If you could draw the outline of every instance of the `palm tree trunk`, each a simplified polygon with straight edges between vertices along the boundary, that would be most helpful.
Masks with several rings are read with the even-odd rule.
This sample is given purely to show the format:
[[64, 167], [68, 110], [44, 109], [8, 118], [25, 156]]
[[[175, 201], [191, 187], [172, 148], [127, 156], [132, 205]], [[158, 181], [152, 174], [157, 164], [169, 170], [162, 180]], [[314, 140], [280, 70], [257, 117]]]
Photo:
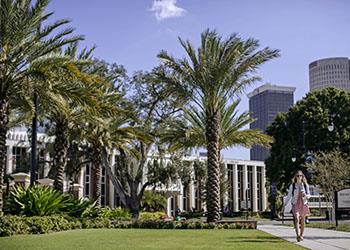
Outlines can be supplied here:
[[212, 116], [207, 116], [206, 130], [207, 150], [207, 166], [208, 170], [207, 187], [207, 209], [208, 213], [207, 222], [217, 222], [220, 218], [220, 161], [219, 138], [219, 116], [220, 115], [216, 114]]
[[63, 187], [64, 173], [67, 163], [67, 155], [69, 144], [69, 142], [67, 138], [67, 129], [68, 125], [65, 119], [61, 119], [56, 122], [55, 136], [54, 149], [54, 153], [53, 162], [49, 175], [50, 179], [54, 179], [54, 188], [61, 192], [63, 192]]
[[7, 153], [6, 144], [6, 137], [8, 129], [9, 115], [9, 103], [7, 99], [5, 98], [1, 98], [0, 101], [0, 215], [2, 215], [3, 203], [3, 195], [4, 175], [6, 167], [6, 157]]
[[37, 143], [38, 123], [37, 113], [38, 105], [38, 97], [36, 93], [34, 93], [33, 101], [34, 107], [34, 114], [32, 120], [32, 131], [31, 150], [31, 156], [30, 183], [31, 187], [35, 182], [37, 178], [37, 170], [38, 172], [37, 163]]
[[99, 146], [94, 146], [96, 145], [93, 146], [92, 159], [91, 180], [92, 186], [92, 198], [96, 201], [96, 205], [99, 206], [101, 205], [101, 175], [102, 171], [101, 164], [102, 160], [101, 147]]

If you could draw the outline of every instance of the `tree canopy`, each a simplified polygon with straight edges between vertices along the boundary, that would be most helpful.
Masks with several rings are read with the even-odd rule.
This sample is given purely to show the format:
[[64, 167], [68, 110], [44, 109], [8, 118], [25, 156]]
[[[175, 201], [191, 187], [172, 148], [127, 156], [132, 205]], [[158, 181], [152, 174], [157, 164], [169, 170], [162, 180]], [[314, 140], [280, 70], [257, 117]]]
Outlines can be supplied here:
[[[307, 167], [305, 165], [306, 158], [310, 159], [313, 153], [320, 151], [326, 152], [338, 147], [342, 152], [349, 153], [350, 137], [350, 92], [348, 92], [333, 88], [327, 88], [322, 90], [308, 93], [303, 99], [299, 101], [286, 113], [282, 113], [278, 115], [273, 123], [267, 129], [267, 133], [275, 138], [272, 145], [269, 157], [266, 161], [266, 173], [269, 180], [277, 183], [278, 187], [282, 188], [290, 183], [294, 172], [299, 169], [306, 171]], [[328, 126], [333, 125], [333, 131], [329, 131]], [[292, 161], [292, 157], [296, 157], [295, 162]]]

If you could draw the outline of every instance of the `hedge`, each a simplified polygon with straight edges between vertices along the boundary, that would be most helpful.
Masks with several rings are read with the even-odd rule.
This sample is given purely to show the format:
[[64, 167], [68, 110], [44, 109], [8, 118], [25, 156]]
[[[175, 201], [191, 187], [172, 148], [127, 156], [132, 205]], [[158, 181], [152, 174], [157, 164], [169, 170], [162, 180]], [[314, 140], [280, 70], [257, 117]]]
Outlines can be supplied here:
[[40, 217], [36, 216], [31, 217], [7, 215], [0, 217], [0, 236], [9, 236], [19, 234], [41, 234], [66, 230], [94, 228], [133, 228], [156, 229], [253, 229], [255, 228], [253, 223], [217, 223], [219, 224], [200, 222], [201, 221], [194, 222], [184, 221], [180, 222], [172, 221], [152, 220], [124, 221], [113, 221], [107, 218], [84, 218], [80, 219], [71, 217], [54, 215], [55, 216], [44, 216]]

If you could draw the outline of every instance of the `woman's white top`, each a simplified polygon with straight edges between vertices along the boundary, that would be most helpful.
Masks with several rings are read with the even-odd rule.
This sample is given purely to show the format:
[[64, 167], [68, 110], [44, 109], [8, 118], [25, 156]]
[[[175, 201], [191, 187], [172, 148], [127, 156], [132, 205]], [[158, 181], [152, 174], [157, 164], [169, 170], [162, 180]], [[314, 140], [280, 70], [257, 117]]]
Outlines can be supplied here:
[[[293, 205], [297, 203], [298, 197], [299, 192], [304, 193], [305, 193], [305, 196], [303, 198], [303, 202], [305, 206], [308, 202], [308, 200], [310, 197], [309, 185], [307, 184], [304, 185], [303, 183], [295, 183], [294, 196], [293, 193], [293, 182], [289, 187], [288, 194], [285, 200], [285, 205], [289, 203], [291, 200], [291, 204]], [[305, 189], [306, 187], [306, 191]]]

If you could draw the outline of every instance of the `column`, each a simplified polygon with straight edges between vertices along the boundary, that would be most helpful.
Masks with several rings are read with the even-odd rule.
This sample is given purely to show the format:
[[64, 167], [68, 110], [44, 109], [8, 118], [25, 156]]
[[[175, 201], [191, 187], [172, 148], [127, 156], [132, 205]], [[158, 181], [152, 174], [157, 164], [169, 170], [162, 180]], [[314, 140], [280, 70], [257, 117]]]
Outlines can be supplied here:
[[[181, 183], [178, 186], [179, 191], [177, 196], [177, 200], [178, 208], [182, 211], [181, 212], [184, 210], [183, 203], [183, 186], [180, 180], [177, 180]], [[176, 210], [177, 208], [177, 207], [175, 208]]]
[[43, 179], [38, 179], [37, 181], [40, 185], [45, 186], [53, 187], [54, 180], [49, 178], [41, 178]]
[[238, 202], [238, 173], [237, 164], [233, 164], [233, 200], [234, 208], [234, 212], [238, 212], [239, 211]]
[[49, 171], [50, 167], [48, 163], [46, 163], [50, 161], [50, 157], [49, 153], [46, 153], [44, 157], [45, 162], [44, 165], [44, 171], [43, 175], [44, 173], [44, 178], [48, 176]]
[[266, 193], [266, 186], [265, 188], [266, 183], [265, 170], [265, 166], [262, 166], [262, 211], [265, 211], [266, 209], [266, 202], [267, 204], [266, 196], [267, 198]]
[[13, 153], [12, 155], [13, 146], [11, 145], [9, 145], [7, 149], [7, 160], [5, 168], [7, 166], [6, 170], [6, 174], [10, 174], [11, 173], [15, 170], [15, 166], [13, 166]]
[[255, 165], [251, 167], [253, 167], [253, 176], [252, 183], [253, 193], [252, 191], [253, 195], [252, 199], [253, 207], [253, 212], [257, 212], [258, 211], [258, 207], [257, 192], [257, 166]]
[[[115, 203], [114, 204], [115, 194], [115, 188], [112, 181], [111, 182], [111, 177], [109, 177], [109, 191], [108, 189], [109, 195], [109, 205], [112, 209], [113, 208]], [[109, 162], [111, 166], [112, 170], [113, 175], [114, 173], [115, 157], [114, 150], [112, 150], [111, 153]]]
[[170, 216], [171, 216], [171, 196], [167, 198], [167, 210], [166, 208], [167, 212], [167, 215]]
[[11, 175], [14, 179], [15, 185], [22, 185], [25, 189], [29, 187], [30, 183], [30, 175], [26, 173], [16, 173]]
[[[224, 207], [228, 206], [229, 197], [229, 193], [228, 191], [230, 187], [228, 187], [226, 192], [223, 195], [223, 207], [226, 208]], [[227, 181], [227, 182], [229, 186], [231, 182], [230, 181], [228, 178], [229, 178], [228, 171], [229, 171], [228, 169], [228, 165], [225, 161], [224, 166], [225, 164], [225, 178]]]

